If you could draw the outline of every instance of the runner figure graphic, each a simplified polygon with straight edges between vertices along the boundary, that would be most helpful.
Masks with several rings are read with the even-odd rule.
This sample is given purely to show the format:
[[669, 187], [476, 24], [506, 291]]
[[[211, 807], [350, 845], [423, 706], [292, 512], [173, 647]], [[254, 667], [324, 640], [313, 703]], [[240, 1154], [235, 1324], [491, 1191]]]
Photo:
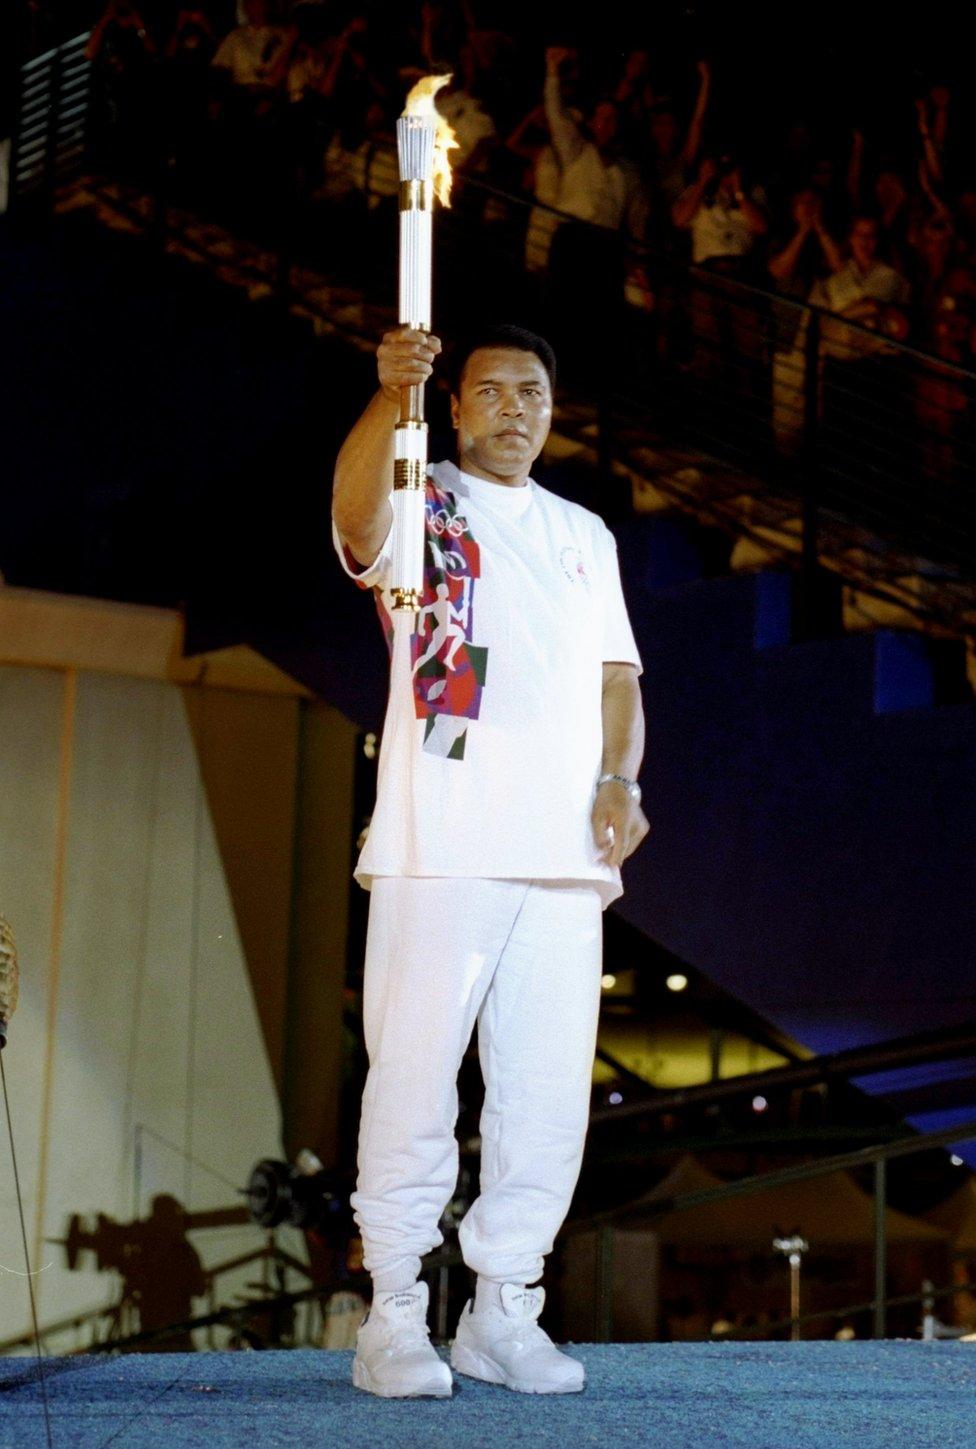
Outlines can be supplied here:
[[[414, 665], [414, 675], [430, 660], [438, 658], [447, 670], [455, 670], [454, 660], [459, 648], [466, 643], [471, 601], [471, 578], [462, 578], [461, 582], [461, 597], [457, 604], [451, 601], [449, 584], [445, 581], [436, 585], [436, 597], [419, 611], [418, 628], [422, 633], [426, 631], [423, 621], [428, 615], [431, 619], [429, 644]], [[435, 685], [428, 690], [428, 698], [433, 697], [435, 688], [439, 695], [447, 683], [442, 680], [439, 688]]]

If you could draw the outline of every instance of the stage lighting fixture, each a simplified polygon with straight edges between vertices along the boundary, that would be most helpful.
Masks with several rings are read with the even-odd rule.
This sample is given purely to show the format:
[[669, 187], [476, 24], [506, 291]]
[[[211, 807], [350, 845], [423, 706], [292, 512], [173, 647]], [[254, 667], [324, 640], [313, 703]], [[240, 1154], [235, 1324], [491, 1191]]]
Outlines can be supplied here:
[[302, 1230], [313, 1230], [324, 1235], [346, 1230], [349, 1214], [348, 1193], [338, 1174], [327, 1172], [312, 1152], [306, 1149], [301, 1152], [294, 1166], [275, 1159], [261, 1159], [253, 1169], [244, 1193], [253, 1221], [262, 1227], [271, 1228], [287, 1223]]

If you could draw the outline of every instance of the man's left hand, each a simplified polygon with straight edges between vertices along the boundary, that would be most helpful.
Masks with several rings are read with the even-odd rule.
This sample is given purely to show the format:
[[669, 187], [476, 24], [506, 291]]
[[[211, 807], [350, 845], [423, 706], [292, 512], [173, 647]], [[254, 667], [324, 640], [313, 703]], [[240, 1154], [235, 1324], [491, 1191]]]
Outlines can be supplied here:
[[595, 839], [602, 859], [611, 866], [620, 866], [633, 852], [649, 832], [649, 823], [639, 804], [635, 802], [625, 787], [615, 781], [607, 781], [597, 791], [591, 814], [591, 821]]

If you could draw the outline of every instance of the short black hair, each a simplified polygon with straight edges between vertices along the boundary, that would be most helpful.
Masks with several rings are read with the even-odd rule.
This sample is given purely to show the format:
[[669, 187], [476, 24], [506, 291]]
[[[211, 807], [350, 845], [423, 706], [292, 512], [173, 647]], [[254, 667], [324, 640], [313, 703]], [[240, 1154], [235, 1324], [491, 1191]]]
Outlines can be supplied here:
[[547, 373], [553, 392], [556, 384], [556, 359], [552, 346], [542, 337], [516, 324], [504, 323], [486, 325], [468, 334], [455, 345], [450, 361], [449, 376], [452, 394], [458, 395], [465, 366], [474, 352], [486, 348], [504, 348], [532, 353], [540, 360]]

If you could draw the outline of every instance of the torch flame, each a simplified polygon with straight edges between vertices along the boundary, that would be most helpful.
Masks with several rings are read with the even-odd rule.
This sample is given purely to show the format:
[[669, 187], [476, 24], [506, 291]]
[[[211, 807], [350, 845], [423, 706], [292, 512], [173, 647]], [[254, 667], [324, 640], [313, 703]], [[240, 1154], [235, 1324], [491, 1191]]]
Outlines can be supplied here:
[[442, 205], [449, 206], [452, 177], [451, 165], [447, 152], [459, 146], [454, 130], [437, 109], [434, 98], [439, 90], [451, 81], [452, 73], [423, 76], [410, 91], [405, 102], [404, 115], [421, 115], [435, 117], [437, 124], [434, 148], [433, 181], [435, 195]]

